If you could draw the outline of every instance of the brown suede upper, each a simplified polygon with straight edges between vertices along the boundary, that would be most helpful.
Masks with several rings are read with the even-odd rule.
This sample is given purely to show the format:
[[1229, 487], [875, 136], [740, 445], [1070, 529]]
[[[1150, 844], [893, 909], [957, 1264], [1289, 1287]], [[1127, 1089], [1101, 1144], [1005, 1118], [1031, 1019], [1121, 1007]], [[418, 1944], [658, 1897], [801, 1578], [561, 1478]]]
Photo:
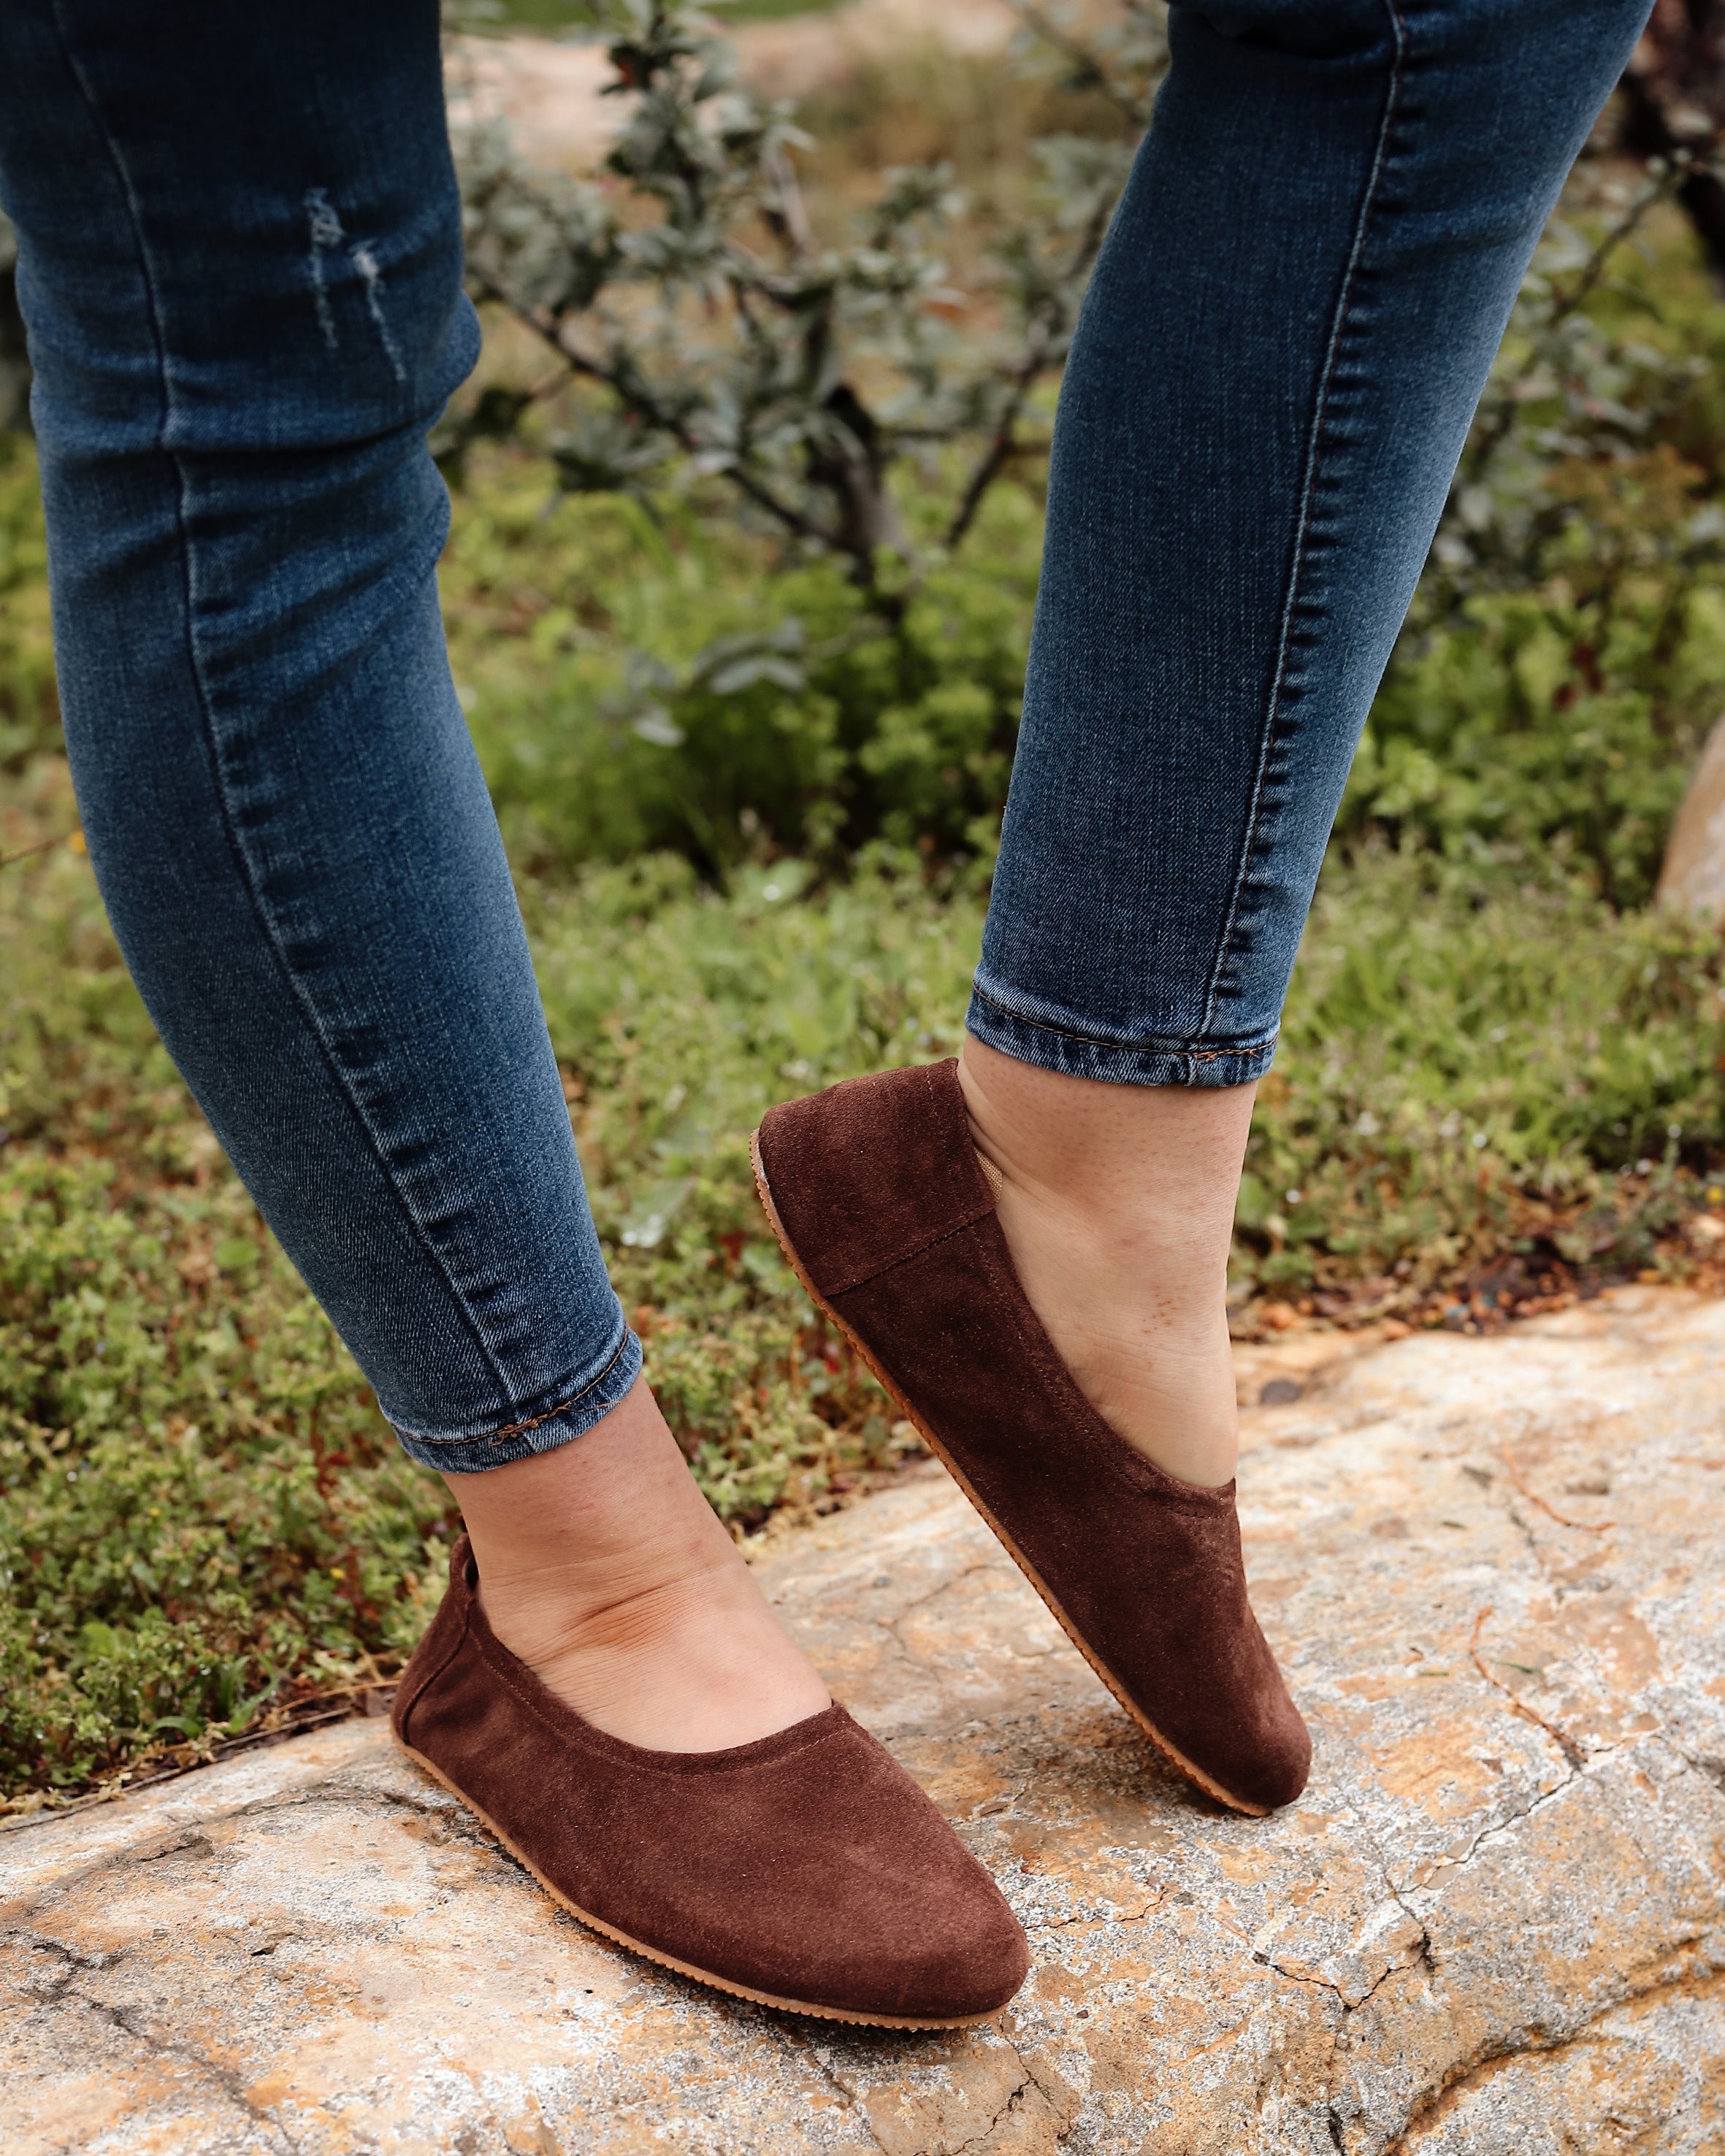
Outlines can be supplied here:
[[1290, 1802], [1305, 1785], [1310, 1741], [1249, 1605], [1233, 1484], [1211, 1490], [1169, 1477], [1118, 1436], [1089, 1404], [1023, 1294], [975, 1151], [954, 1061], [853, 1080], [769, 1111], [757, 1136], [760, 1169], [785, 1241], [806, 1279], [950, 1459], [998, 1531], [1039, 1580], [1069, 1628], [1157, 1735], [1232, 1799], [1255, 1810]]
[[914, 1782], [837, 1704], [775, 1735], [724, 1751], [688, 1753], [647, 1750], [604, 1734], [563, 1703], [492, 1633], [476, 1596], [476, 1573], [465, 1536], [452, 1553], [450, 1589], [403, 1676], [392, 1713], [397, 1737], [437, 1769], [577, 1911], [690, 1969], [783, 2001], [856, 2016], [948, 2020], [991, 2013], [1015, 1994], [1028, 1969], [1026, 1939], [996, 1887]]

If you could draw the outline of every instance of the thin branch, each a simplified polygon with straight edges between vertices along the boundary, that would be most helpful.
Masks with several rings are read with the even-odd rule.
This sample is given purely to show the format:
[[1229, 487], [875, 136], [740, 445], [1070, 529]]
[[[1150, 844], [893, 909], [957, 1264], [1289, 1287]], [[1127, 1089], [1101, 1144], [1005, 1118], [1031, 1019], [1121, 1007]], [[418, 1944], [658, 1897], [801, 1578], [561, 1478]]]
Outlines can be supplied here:
[[984, 453], [974, 470], [943, 538], [948, 552], [956, 547], [968, 532], [987, 490], [1017, 450], [1016, 426], [1033, 384], [1044, 369], [1050, 335], [1045, 322], [1033, 327], [1025, 357], [1011, 378], [1012, 385], [1001, 419]]
[[1475, 484], [1514, 428], [1516, 404], [1512, 388], [1529, 380], [1545, 357], [1552, 332], [1580, 309], [1603, 278], [1607, 263], [1622, 244], [1630, 239], [1652, 208], [1671, 191], [1665, 181], [1650, 181], [1616, 223], [1598, 242], [1575, 285], [1554, 298], [1551, 310], [1532, 337], [1527, 361], [1513, 378], [1513, 385], [1506, 382], [1500, 390], [1496, 408], [1468, 459], [1468, 480]]
[[[497, 301], [544, 341], [574, 375], [601, 383], [622, 402], [636, 409], [688, 454], [701, 454], [704, 446], [680, 418], [656, 398], [646, 384], [638, 378], [626, 379], [619, 371], [571, 347], [564, 339], [559, 322], [515, 298], [487, 272], [470, 266], [469, 275], [482, 287], [483, 295]], [[837, 544], [832, 534], [785, 502], [739, 465], [727, 465], [719, 475], [796, 536], [826, 546]]]
[[0, 856], [0, 869], [16, 862], [52, 850], [68, 842], [80, 834], [75, 826], [72, 832], [42, 840]]
[[1089, 268], [1100, 246], [1114, 207], [1111, 198], [1098, 202], [1071, 261], [1051, 313], [1032, 326], [1027, 352], [1012, 374], [1007, 402], [991, 440], [973, 472], [944, 537], [948, 552], [960, 544], [972, 524], [986, 493], [1017, 449], [1016, 427], [1032, 389], [1048, 363], [1047, 353], [1056, 333], [1067, 327], [1072, 311], [1063, 295]]

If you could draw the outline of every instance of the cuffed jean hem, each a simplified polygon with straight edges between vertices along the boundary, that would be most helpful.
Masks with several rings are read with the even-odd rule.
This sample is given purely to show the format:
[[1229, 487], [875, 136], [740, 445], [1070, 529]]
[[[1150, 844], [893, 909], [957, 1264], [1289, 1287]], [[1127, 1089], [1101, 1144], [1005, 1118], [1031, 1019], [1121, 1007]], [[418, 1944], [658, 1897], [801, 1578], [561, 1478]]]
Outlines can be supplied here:
[[1277, 1040], [1219, 1045], [1158, 1039], [1134, 1042], [1109, 1042], [1025, 1017], [1008, 1009], [974, 987], [966, 1017], [966, 1030], [982, 1043], [1017, 1060], [1046, 1070], [1109, 1082], [1151, 1086], [1228, 1087], [1252, 1082], [1266, 1073], [1273, 1060]]
[[641, 1342], [632, 1330], [622, 1323], [620, 1335], [592, 1375], [576, 1378], [546, 1395], [544, 1404], [519, 1414], [498, 1429], [481, 1433], [443, 1437], [407, 1430], [391, 1422], [398, 1439], [407, 1455], [419, 1463], [450, 1474], [483, 1472], [531, 1455], [553, 1450], [583, 1435], [625, 1399], [641, 1373], [644, 1359]]

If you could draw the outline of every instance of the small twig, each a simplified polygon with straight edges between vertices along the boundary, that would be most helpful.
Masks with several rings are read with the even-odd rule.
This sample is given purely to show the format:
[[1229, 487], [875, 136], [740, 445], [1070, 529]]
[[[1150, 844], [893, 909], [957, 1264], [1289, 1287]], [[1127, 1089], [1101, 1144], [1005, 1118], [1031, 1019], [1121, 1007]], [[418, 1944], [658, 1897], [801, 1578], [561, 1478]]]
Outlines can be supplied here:
[[763, 159], [764, 166], [778, 194], [777, 206], [767, 208], [765, 216], [794, 258], [806, 257], [813, 250], [814, 239], [802, 192], [794, 167], [782, 149], [775, 145]]
[[995, 433], [974, 470], [943, 538], [944, 547], [950, 552], [965, 536], [990, 487], [1017, 449], [1016, 426], [1032, 385], [1043, 370], [1048, 338], [1032, 336], [1031, 350], [1018, 371], [1002, 418]]
[[[471, 270], [487, 297], [496, 300], [555, 352], [573, 374], [600, 382], [625, 403], [634, 407], [688, 454], [698, 454], [702, 446], [685, 425], [649, 394], [641, 381], [620, 381], [615, 370], [570, 346], [563, 338], [559, 324], [517, 299], [487, 272]], [[767, 487], [739, 466], [732, 465], [719, 475], [767, 513], [799, 536], [829, 546], [835, 544], [832, 535], [775, 495]]]
[[1561, 1526], [1597, 1534], [1610, 1532], [1615, 1524], [1610, 1521], [1600, 1523], [1583, 1522], [1561, 1513], [1529, 1486], [1521, 1474], [1506, 1448], [1501, 1448], [1499, 1455], [1506, 1472], [1520, 1493]]
[[77, 836], [78, 831], [75, 826], [74, 831], [59, 836], [44, 839], [6, 855], [0, 856], [0, 869], [15, 862], [51, 850]]
[[1588, 1753], [1578, 1742], [1528, 1707], [1509, 1686], [1492, 1673], [1479, 1651], [1479, 1640], [1485, 1622], [1493, 1613], [1495, 1605], [1488, 1605], [1477, 1614], [1470, 1647], [1470, 1656], [1481, 1678], [1507, 1697], [1514, 1711], [1545, 1732], [1557, 1744], [1571, 1766], [1578, 1769], [1585, 1764]]

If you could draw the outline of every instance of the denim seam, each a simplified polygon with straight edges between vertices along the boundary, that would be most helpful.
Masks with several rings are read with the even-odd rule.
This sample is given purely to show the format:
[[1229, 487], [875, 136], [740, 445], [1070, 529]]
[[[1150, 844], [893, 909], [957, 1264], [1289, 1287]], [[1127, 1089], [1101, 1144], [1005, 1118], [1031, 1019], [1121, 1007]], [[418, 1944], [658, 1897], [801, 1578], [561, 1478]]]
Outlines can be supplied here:
[[1166, 1040], [1156, 1036], [1128, 1041], [1112, 1040], [1048, 1024], [1020, 1013], [981, 989], [973, 978], [971, 994], [1014, 1023], [1027, 1025], [1059, 1039], [1081, 1043], [1086, 1046], [1135, 1053], [1157, 1053], [1184, 1055], [1194, 1062], [1209, 1062], [1235, 1055], [1254, 1055], [1274, 1046], [1280, 1037], [1280, 1028], [1260, 1039], [1217, 1047], [1200, 1048], [1187, 1039]]
[[1264, 787], [1282, 699], [1295, 611], [1306, 565], [1311, 512], [1334, 375], [1372, 216], [1377, 203], [1391, 132], [1398, 106], [1406, 57], [1407, 32], [1403, 13], [1391, 0], [1383, 0], [1393, 36], [1394, 52], [1374, 151], [1321, 372], [1300, 502], [1294, 548], [1247, 824], [1224, 927], [1218, 944], [1207, 996], [1203, 1028], [1210, 1025], [1236, 931], [1240, 902], [1258, 847]]
[[49, 0], [56, 37], [67, 69], [85, 102], [121, 190], [131, 223], [157, 365], [160, 403], [159, 430], [165, 439], [170, 403], [166, 346], [147, 250], [143, 239], [142, 214], [128, 170], [105, 120], [88, 78], [74, 50], [59, 0]]
[[55, 30], [68, 69], [87, 105], [119, 183], [130, 215], [156, 353], [161, 401], [157, 449], [173, 470], [177, 485], [176, 522], [185, 600], [187, 651], [213, 768], [226, 838], [239, 866], [255, 920], [331, 1074], [372, 1149], [409, 1228], [443, 1280], [463, 1323], [505, 1400], [512, 1389], [483, 1331], [453, 1278], [442, 1255], [400, 1187], [386, 1149], [372, 1126], [289, 963], [259, 890], [254, 868], [235, 826], [209, 690], [195, 628], [193, 552], [187, 518], [188, 475], [183, 459], [166, 442], [172, 408], [171, 375], [156, 285], [139, 203], [126, 165], [68, 35], [59, 0], [50, 0]]

